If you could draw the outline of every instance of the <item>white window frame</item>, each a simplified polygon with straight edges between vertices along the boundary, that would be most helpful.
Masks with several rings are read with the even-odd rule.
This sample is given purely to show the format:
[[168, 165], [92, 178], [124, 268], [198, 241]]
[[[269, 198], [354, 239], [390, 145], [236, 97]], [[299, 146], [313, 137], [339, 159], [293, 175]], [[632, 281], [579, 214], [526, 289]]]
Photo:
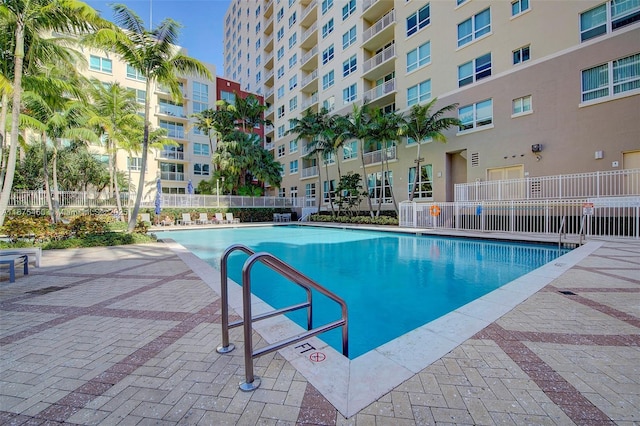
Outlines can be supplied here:
[[[481, 129], [493, 127], [493, 106], [492, 97], [475, 103], [463, 106], [458, 109], [458, 118], [463, 124], [460, 128], [458, 134], [466, 133]], [[464, 128], [463, 109], [465, 114], [468, 109], [471, 113], [471, 120], [468, 127]], [[478, 117], [478, 114], [481, 108], [486, 108], [487, 102], [490, 109], [490, 115], [485, 117], [485, 116]]]
[[354, 140], [347, 142], [344, 144], [342, 149], [343, 153], [343, 160], [345, 160], [356, 159], [358, 155], [358, 142], [357, 140]]
[[533, 112], [532, 105], [532, 95], [529, 95], [521, 97], [512, 100], [512, 118], [530, 114]]
[[356, 100], [357, 98], [357, 83], [355, 83], [342, 90], [344, 91], [343, 92], [343, 101], [345, 104], [350, 103]]
[[342, 8], [342, 20], [344, 21], [356, 11], [356, 0], [348, 0], [347, 4]]
[[297, 159], [295, 160], [290, 161], [289, 165], [290, 171], [289, 169], [289, 174], [297, 174], [299, 170], [299, 163]]
[[356, 26], [353, 26], [353, 27], [343, 34], [342, 38], [343, 46], [343, 50], [354, 44], [357, 40], [357, 31]]
[[[491, 9], [492, 8], [488, 7], [462, 22], [458, 24], [458, 40], [457, 44], [458, 48], [462, 47], [471, 43], [491, 33]], [[479, 28], [477, 26], [476, 21], [480, 15], [485, 14], [483, 13], [488, 13], [489, 19], [488, 24]], [[460, 33], [461, 26], [469, 22], [470, 22], [470, 33], [466, 34], [461, 38]]]
[[[513, 51], [512, 54], [513, 65], [517, 65], [518, 64], [529, 61], [531, 58], [530, 44], [525, 46], [521, 47]], [[526, 54], [526, 59], [524, 59], [525, 57], [525, 52]]]
[[335, 82], [335, 74], [333, 69], [321, 77], [323, 78], [322, 84], [323, 90], [326, 90], [333, 86]]
[[[104, 73], [109, 74], [113, 74], [113, 62], [111, 59], [94, 55], [90, 55], [90, 70]], [[92, 64], [97, 60], [97, 65]], [[108, 67], [104, 66], [108, 63]]]
[[322, 52], [322, 64], [325, 65], [329, 62], [334, 58], [335, 54], [334, 44], [332, 44]]
[[[408, 88], [407, 89], [407, 106], [410, 106], [424, 102], [431, 98], [431, 79], [428, 79]], [[415, 96], [411, 93], [415, 88]]]
[[[611, 0], [580, 13], [580, 23], [579, 27], [581, 43], [601, 35], [606, 34], [634, 23], [640, 21], [640, 4], [634, 6], [633, 1], [625, 0]], [[614, 16], [615, 11], [618, 6], [626, 6], [628, 5], [632, 6], [628, 10], [624, 10], [618, 16]], [[588, 27], [584, 26], [588, 21], [592, 12], [597, 13], [593, 16], [597, 18], [595, 23]]]
[[530, 10], [530, 0], [515, 0], [511, 2], [511, 16], [514, 17], [518, 16]]
[[[596, 103], [640, 93], [640, 53], [635, 54], [620, 58], [586, 69], [581, 72], [581, 103]], [[594, 88], [585, 89], [585, 78], [588, 77], [585, 73], [596, 71], [596, 69], [600, 69], [599, 73], [602, 81], [598, 87]], [[617, 81], [616, 65], [629, 60], [631, 64], [622, 64], [621, 67], [628, 68], [636, 73]], [[620, 90], [620, 86], [631, 85], [632, 87], [624, 90]], [[592, 93], [596, 93], [593, 98], [588, 95]], [[601, 91], [601, 95], [596, 94]]]
[[[431, 63], [431, 58], [430, 41], [428, 41], [412, 50], [407, 53], [407, 73], [414, 71], [423, 67]], [[415, 54], [415, 61], [409, 57]], [[427, 49], [428, 53], [424, 53], [423, 49]]]
[[354, 54], [349, 58], [343, 62], [343, 77], [346, 77], [357, 70], [357, 55]]
[[[492, 73], [492, 56], [490, 52], [472, 60], [459, 66], [458, 67], [458, 87], [462, 87], [476, 82], [484, 78], [490, 77]], [[484, 59], [488, 56], [489, 60], [487, 67], [487, 63], [478, 64], [479, 60]], [[463, 67], [468, 68], [470, 65], [470, 73], [461, 74]]]
[[[409, 37], [413, 35], [430, 24], [430, 4], [429, 2], [417, 11], [410, 15], [406, 19], [406, 36]], [[415, 18], [415, 24], [410, 24], [409, 21]], [[426, 11], [427, 16], [419, 17]]]
[[323, 40], [325, 38], [334, 31], [334, 20], [332, 17], [328, 22], [323, 25], [322, 30], [322, 36]]

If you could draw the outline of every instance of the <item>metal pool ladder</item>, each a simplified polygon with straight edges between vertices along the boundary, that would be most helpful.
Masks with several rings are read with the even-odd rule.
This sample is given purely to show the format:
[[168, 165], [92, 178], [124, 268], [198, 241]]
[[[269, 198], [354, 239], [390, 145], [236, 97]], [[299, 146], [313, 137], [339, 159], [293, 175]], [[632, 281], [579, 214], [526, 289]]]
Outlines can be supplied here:
[[[217, 352], [222, 354], [230, 352], [236, 347], [229, 340], [229, 329], [243, 326], [244, 335], [245, 381], [239, 384], [241, 391], [251, 391], [260, 387], [261, 379], [253, 374], [253, 359], [268, 353], [276, 351], [290, 345], [335, 328], [342, 327], [342, 351], [344, 356], [348, 356], [348, 323], [347, 306], [344, 300], [276, 257], [266, 252], [255, 252], [246, 246], [239, 244], [235, 244], [226, 249], [220, 261], [221, 285], [222, 320], [222, 345], [217, 348]], [[304, 289], [307, 296], [307, 301], [302, 303], [252, 316], [251, 309], [251, 269], [256, 262], [260, 262]], [[307, 308], [307, 331], [296, 336], [293, 336], [254, 351], [252, 341], [253, 322], [280, 315], [303, 308]], [[228, 258], [233, 251], [241, 251], [249, 255], [243, 266], [242, 273], [243, 318], [249, 321], [240, 320], [229, 324], [228, 289]], [[312, 290], [315, 290], [339, 304], [342, 312], [341, 319], [316, 328], [312, 327]]]

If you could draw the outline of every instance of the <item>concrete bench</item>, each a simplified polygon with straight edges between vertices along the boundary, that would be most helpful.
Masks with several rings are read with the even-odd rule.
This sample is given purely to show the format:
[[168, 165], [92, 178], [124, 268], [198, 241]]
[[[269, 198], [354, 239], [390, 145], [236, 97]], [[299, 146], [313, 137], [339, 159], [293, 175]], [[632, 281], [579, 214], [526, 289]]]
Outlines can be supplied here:
[[28, 256], [25, 254], [20, 254], [16, 255], [4, 255], [0, 256], [0, 265], [5, 265], [5, 264], [9, 266], [9, 282], [11, 283], [15, 282], [15, 266], [21, 264], [25, 265], [23, 271], [24, 275], [28, 275]]
[[28, 255], [28, 263], [34, 263], [36, 267], [40, 267], [40, 262], [42, 254], [42, 249], [39, 247], [33, 247], [31, 248], [26, 248], [4, 249], [0, 249], [0, 256], [7, 255], [11, 255], [24, 254]]

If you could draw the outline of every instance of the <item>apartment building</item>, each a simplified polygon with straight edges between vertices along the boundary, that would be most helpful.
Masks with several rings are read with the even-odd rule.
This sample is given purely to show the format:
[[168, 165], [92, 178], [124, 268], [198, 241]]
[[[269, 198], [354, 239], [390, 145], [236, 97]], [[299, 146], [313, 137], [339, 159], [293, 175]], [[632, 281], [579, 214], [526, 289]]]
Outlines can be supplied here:
[[[453, 201], [455, 183], [601, 171], [640, 167], [640, 2], [636, 0], [561, 0], [551, 1], [529, 0], [499, 1], [461, 0], [434, 1], [410, 0], [234, 0], [225, 15], [225, 75], [239, 81], [242, 87], [264, 94], [273, 127], [267, 129], [268, 146], [285, 169], [280, 195], [314, 197], [321, 190], [325, 205], [338, 177], [338, 170], [363, 174], [363, 161], [369, 186], [383, 195], [384, 208], [392, 207], [381, 166], [383, 154], [391, 162], [387, 178], [397, 200], [406, 200], [416, 175], [419, 182], [418, 200]], [[374, 147], [365, 149], [364, 159], [360, 157], [358, 141], [348, 141], [335, 158], [325, 158], [321, 164], [305, 156], [308, 151], [294, 140], [296, 135], [287, 135], [291, 118], [300, 117], [307, 108], [317, 111], [321, 108], [344, 115], [365, 101], [386, 111], [407, 112], [411, 106], [438, 97], [437, 108], [455, 103], [459, 106], [451, 113], [462, 121], [462, 127], [448, 130], [446, 143], [422, 141], [420, 171], [416, 174], [417, 143], [406, 139], [384, 152]]]

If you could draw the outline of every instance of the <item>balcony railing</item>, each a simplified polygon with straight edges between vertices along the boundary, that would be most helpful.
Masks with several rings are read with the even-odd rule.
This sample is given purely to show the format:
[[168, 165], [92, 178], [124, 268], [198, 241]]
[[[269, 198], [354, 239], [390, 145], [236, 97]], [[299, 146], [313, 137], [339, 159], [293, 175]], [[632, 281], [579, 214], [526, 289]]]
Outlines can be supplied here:
[[317, 0], [312, 0], [302, 11], [301, 17], [301, 21], [305, 19], [304, 18], [312, 11], [313, 7], [314, 9], [317, 5]]
[[316, 46], [309, 51], [304, 54], [301, 58], [301, 65], [305, 64], [308, 60], [310, 60], [313, 56], [318, 54], [318, 47]]
[[163, 159], [184, 160], [184, 152], [173, 151], [169, 150], [161, 150], [159, 154], [159, 158]]
[[156, 105], [156, 113], [165, 115], [173, 117], [186, 118], [183, 107], [178, 106]]
[[386, 160], [393, 160], [397, 159], [397, 154], [396, 147], [392, 146], [384, 150], [380, 150], [369, 152], [364, 154], [363, 160], [365, 165], [378, 163], [382, 162], [385, 151], [386, 153]]
[[318, 176], [318, 168], [317, 166], [314, 166], [310, 167], [301, 169], [300, 174], [301, 178], [307, 178], [314, 177]]
[[396, 22], [395, 14], [395, 10], [392, 9], [363, 33], [363, 42], [367, 41], [377, 34]]
[[389, 60], [395, 56], [395, 43], [386, 48], [381, 52], [377, 54], [368, 60], [363, 64], [363, 69], [365, 73], [374, 68]]
[[488, 181], [481, 181], [455, 185], [455, 201], [462, 201], [527, 200], [538, 199], [545, 200], [579, 198], [592, 198], [630, 196], [640, 196], [640, 169], [628, 169], [626, 170], [604, 171], [599, 172], [537, 177], [530, 177], [519, 179]]
[[185, 179], [185, 174], [182, 172], [161, 172], [160, 178], [163, 180], [180, 181], [184, 181]]
[[317, 22], [314, 22], [308, 29], [304, 31], [301, 38], [302, 42], [303, 42], [312, 34], [317, 30]]
[[367, 99], [368, 101], [372, 101], [381, 97], [396, 90], [395, 79], [394, 78], [368, 91], [364, 95], [364, 99]]
[[316, 93], [311, 96], [311, 97], [307, 99], [302, 102], [302, 108], [303, 110], [313, 105], [318, 103], [318, 94]]
[[378, 1], [383, 1], [381, 0], [364, 0], [363, 3], [363, 12], [370, 8], [372, 5]]
[[304, 77], [301, 82], [301, 87], [305, 87], [308, 84], [314, 80], [318, 78], [318, 70], [316, 69], [310, 74]]

